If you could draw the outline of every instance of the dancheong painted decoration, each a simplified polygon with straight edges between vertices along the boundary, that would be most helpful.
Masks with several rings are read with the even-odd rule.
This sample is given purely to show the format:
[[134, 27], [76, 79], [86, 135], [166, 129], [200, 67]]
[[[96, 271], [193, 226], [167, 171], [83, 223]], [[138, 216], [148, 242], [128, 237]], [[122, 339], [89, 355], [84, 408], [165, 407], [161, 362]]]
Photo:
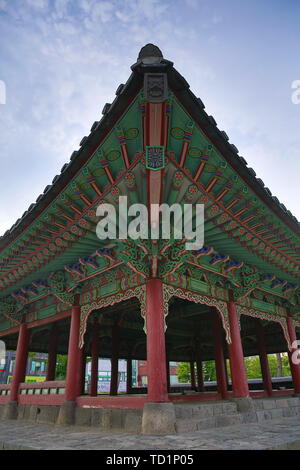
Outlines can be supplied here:
[[[197, 399], [251, 396], [243, 361], [245, 356], [260, 355], [263, 374], [264, 394], [274, 395], [266, 354], [288, 351], [293, 382], [291, 392], [300, 393], [300, 367], [292, 358], [300, 328], [300, 230], [298, 221], [271, 192], [230, 142], [225, 132], [218, 129], [215, 119], [206, 113], [204, 103], [190, 91], [188, 84], [156, 46], [149, 44], [143, 47], [127, 82], [118, 86], [113, 102], [104, 106], [102, 118], [92, 125], [90, 134], [81, 140], [79, 149], [72, 153], [70, 160], [23, 215], [0, 239], [0, 339], [5, 341], [7, 349], [18, 350], [11, 385], [0, 386], [0, 404], [57, 405], [63, 410], [66, 403], [74, 403], [78, 406], [142, 408], [146, 402], [170, 402], [185, 398], [171, 389], [167, 372], [169, 361], [197, 362], [198, 372]], [[137, 240], [131, 239], [101, 240], [96, 236], [97, 209], [101, 203], [110, 203], [117, 208], [119, 196], [127, 196], [129, 204], [142, 203], [148, 207], [152, 204], [205, 204], [205, 243], [202, 249], [187, 251], [183, 240]], [[127, 359], [129, 377], [132, 360], [147, 360], [148, 384], [143, 393], [137, 393], [128, 379], [126, 395], [117, 397], [118, 359]], [[24, 382], [24, 366], [28, 352], [49, 353], [47, 381], [31, 389]], [[113, 366], [109, 397], [97, 396], [98, 357], [110, 358]], [[216, 360], [217, 384], [214, 392], [203, 389], [202, 361]], [[82, 370], [87, 356], [92, 358], [92, 380], [90, 394], [82, 393]], [[56, 354], [68, 354], [66, 381], [55, 382]], [[230, 361], [230, 383], [225, 366], [226, 358]]]

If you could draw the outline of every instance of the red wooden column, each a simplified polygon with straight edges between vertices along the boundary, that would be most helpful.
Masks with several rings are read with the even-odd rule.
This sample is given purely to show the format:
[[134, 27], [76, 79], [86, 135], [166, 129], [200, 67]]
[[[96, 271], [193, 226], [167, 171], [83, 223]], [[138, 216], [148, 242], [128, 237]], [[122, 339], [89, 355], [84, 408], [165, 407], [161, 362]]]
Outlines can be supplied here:
[[229, 389], [229, 377], [227, 367], [227, 362], [225, 354], [224, 357], [224, 364], [226, 376], [227, 390]]
[[79, 348], [79, 339], [80, 317], [80, 305], [74, 305], [72, 309], [69, 339], [68, 350], [68, 356], [67, 369], [66, 382], [65, 401], [75, 401], [81, 387], [82, 353], [82, 349]]
[[142, 385], [142, 379], [140, 374], [138, 372], [137, 379], [138, 387], [142, 387], [143, 383]]
[[190, 368], [191, 384], [191, 388], [192, 390], [196, 390], [195, 372], [194, 363], [194, 361], [190, 361]]
[[202, 354], [201, 350], [201, 346], [199, 344], [195, 346], [197, 347], [196, 353], [196, 357], [197, 373], [197, 391], [200, 392], [204, 392], [204, 386], [203, 371]]
[[94, 318], [92, 338], [91, 351], [91, 355], [92, 359], [91, 364], [91, 382], [90, 395], [93, 396], [97, 396], [98, 392], [98, 374], [99, 352], [99, 323], [97, 318], [96, 317]]
[[228, 344], [228, 349], [230, 362], [232, 385], [235, 398], [236, 397], [249, 397], [249, 389], [248, 385], [246, 372], [245, 368], [242, 344], [238, 319], [238, 314], [235, 303], [229, 300], [228, 305], [229, 320], [231, 337], [231, 344]]
[[271, 375], [269, 366], [267, 352], [264, 337], [264, 330], [261, 321], [258, 319], [256, 319], [256, 331], [258, 343], [258, 349], [261, 367], [264, 388], [268, 395], [272, 396], [273, 392]]
[[[293, 351], [288, 351], [288, 354], [291, 372], [293, 380], [294, 390], [295, 388], [295, 393], [300, 394], [300, 364], [298, 364], [294, 363], [292, 357], [293, 357], [293, 353], [298, 349], [298, 345], [291, 350]], [[295, 328], [292, 317], [287, 317], [287, 325], [291, 343], [293, 343], [297, 341], [297, 337]]]
[[118, 356], [119, 334], [119, 328], [116, 324], [112, 329], [112, 346], [111, 367], [111, 372], [110, 391], [110, 395], [115, 396], [113, 395], [117, 395], [118, 391]]
[[228, 381], [227, 375], [226, 364], [224, 355], [223, 342], [223, 336], [222, 334], [223, 330], [220, 318], [218, 313], [214, 310], [212, 310], [212, 328], [214, 340], [214, 353], [216, 369], [217, 387], [218, 393], [220, 393], [223, 398], [227, 398], [228, 394], [228, 389], [227, 385]]
[[86, 365], [86, 361], [87, 355], [83, 348], [79, 350], [78, 359], [78, 365], [79, 363], [78, 371], [78, 376], [77, 380], [78, 388], [77, 396], [83, 395], [85, 391], [85, 381]]
[[48, 355], [48, 364], [47, 368], [46, 381], [51, 381], [55, 380], [55, 373], [56, 367], [57, 353], [58, 331], [58, 324], [55, 322], [52, 327], [50, 335], [50, 341]]
[[146, 281], [146, 315], [147, 337], [147, 358], [148, 380], [148, 396], [151, 402], [164, 402], [169, 401], [168, 394], [167, 383], [165, 338], [164, 325], [164, 314], [163, 301], [162, 280], [154, 278]]
[[18, 395], [19, 387], [20, 383], [24, 382], [25, 378], [27, 361], [28, 356], [29, 332], [26, 323], [22, 323], [20, 326], [17, 347], [16, 353], [15, 364], [13, 371], [12, 381], [10, 391], [10, 402], [18, 402]]
[[130, 355], [127, 359], [126, 366], [127, 366], [126, 371], [126, 392], [127, 394], [131, 394], [132, 392], [132, 359]]
[[226, 377], [227, 390], [229, 390], [230, 385], [230, 381], [229, 376], [227, 365], [227, 358], [229, 358], [228, 347], [228, 345], [226, 341], [224, 344], [223, 342], [224, 359], [224, 365], [225, 369]]

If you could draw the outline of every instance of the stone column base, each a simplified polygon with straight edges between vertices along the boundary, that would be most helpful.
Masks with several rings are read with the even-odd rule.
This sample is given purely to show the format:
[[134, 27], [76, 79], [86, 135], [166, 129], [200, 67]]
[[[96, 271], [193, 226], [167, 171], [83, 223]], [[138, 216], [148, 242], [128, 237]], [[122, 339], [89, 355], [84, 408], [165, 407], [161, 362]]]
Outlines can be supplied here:
[[12, 401], [5, 404], [2, 416], [2, 419], [17, 419], [18, 417], [18, 405], [16, 401]]
[[231, 398], [229, 399], [237, 404], [237, 410], [240, 412], [249, 412], [254, 411], [254, 406], [253, 401], [251, 397], [239, 397], [235, 398]]
[[143, 411], [142, 422], [142, 434], [159, 434], [163, 435], [176, 433], [176, 429], [175, 425], [176, 421], [174, 404], [169, 402], [163, 403], [145, 403]]
[[66, 401], [61, 404], [57, 420], [57, 424], [62, 425], [70, 425], [75, 424], [75, 411], [76, 405], [75, 401]]

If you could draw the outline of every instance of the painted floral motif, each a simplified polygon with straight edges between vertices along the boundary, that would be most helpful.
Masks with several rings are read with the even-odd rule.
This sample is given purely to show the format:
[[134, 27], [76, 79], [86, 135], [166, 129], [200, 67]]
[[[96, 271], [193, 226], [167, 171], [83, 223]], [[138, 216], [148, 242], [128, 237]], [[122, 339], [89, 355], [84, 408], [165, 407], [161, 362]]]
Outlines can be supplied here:
[[180, 140], [184, 138], [184, 134], [185, 134], [184, 130], [180, 128], [176, 128], [176, 127], [171, 129], [171, 136], [176, 139]]
[[136, 139], [138, 137], [139, 133], [139, 129], [135, 128], [129, 128], [129, 129], [125, 131], [125, 138], [128, 140]]

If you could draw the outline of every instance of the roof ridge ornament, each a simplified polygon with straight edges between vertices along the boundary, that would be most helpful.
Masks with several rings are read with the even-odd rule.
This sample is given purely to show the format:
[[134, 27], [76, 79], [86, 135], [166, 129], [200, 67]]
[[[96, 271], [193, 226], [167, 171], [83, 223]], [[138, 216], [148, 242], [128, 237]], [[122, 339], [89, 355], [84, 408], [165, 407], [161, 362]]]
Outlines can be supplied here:
[[159, 64], [163, 59], [163, 55], [160, 49], [156, 45], [149, 43], [144, 46], [141, 49], [139, 53], [137, 61], [147, 65]]
[[131, 66], [131, 69], [140, 73], [144, 73], [144, 69], [149, 69], [154, 72], [156, 68], [157, 69], [162, 70], [173, 66], [173, 62], [165, 59], [159, 47], [151, 43], [149, 43], [142, 47], [139, 53], [136, 63]]

